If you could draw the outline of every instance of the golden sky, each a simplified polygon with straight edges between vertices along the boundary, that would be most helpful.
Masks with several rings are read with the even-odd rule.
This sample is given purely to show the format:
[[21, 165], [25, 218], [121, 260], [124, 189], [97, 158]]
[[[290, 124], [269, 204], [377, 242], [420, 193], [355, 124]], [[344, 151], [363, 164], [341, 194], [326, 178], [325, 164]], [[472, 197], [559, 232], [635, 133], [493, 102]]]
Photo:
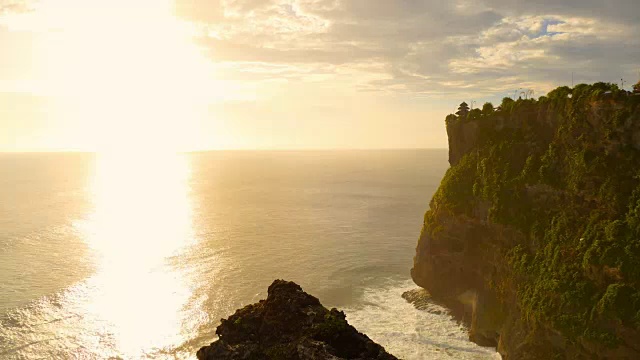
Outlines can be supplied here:
[[633, 84], [640, 65], [639, 23], [640, 5], [636, 0], [618, 0], [611, 3], [578, 0], [529, 2], [517, 0], [454, 1], [380, 0], [97, 0], [0, 0], [0, 151], [84, 150], [88, 151], [333, 148], [442, 148], [447, 146], [443, 120], [462, 101], [497, 101], [519, 87], [534, 89], [539, 96], [553, 87], [570, 83], [572, 71], [579, 82], [606, 81], [617, 82], [624, 76]]

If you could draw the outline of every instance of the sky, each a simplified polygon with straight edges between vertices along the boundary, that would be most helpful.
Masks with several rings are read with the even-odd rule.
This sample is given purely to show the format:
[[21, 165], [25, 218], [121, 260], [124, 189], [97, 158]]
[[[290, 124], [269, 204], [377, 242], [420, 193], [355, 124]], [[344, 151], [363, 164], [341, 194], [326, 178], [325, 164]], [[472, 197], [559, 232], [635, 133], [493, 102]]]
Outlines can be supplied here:
[[574, 84], [601, 81], [619, 83], [628, 89], [640, 79], [640, 2], [636, 0], [433, 0], [37, 0], [0, 0], [0, 151], [96, 151], [246, 149], [426, 148], [447, 148], [444, 117], [464, 101], [480, 106], [486, 101], [496, 102], [525, 88], [541, 95], [558, 86]]

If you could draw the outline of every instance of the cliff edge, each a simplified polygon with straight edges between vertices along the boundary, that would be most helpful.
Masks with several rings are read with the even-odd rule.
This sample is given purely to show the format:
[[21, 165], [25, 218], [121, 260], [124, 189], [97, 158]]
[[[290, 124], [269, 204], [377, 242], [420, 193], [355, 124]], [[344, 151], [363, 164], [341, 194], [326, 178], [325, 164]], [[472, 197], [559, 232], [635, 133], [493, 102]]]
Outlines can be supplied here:
[[417, 247], [412, 275], [415, 282], [429, 291], [433, 297], [446, 303], [470, 328], [470, 339], [482, 345], [496, 347], [504, 359], [640, 359], [640, 96], [619, 89], [613, 84], [597, 83], [592, 85], [581, 84], [573, 88], [561, 87], [538, 99], [504, 99], [499, 108], [487, 104], [481, 109], [463, 110], [446, 118], [451, 165], [430, 204]]
[[277, 279], [269, 286], [267, 299], [240, 309], [227, 319], [223, 319], [215, 332], [220, 338], [209, 346], [202, 347], [197, 353], [198, 360], [253, 359], [303, 360], [307, 359], [324, 360], [359, 359], [395, 360], [396, 358], [385, 351], [383, 347], [374, 342], [347, 323], [344, 313], [335, 309], [329, 310], [322, 306], [318, 299], [304, 292], [298, 284]]

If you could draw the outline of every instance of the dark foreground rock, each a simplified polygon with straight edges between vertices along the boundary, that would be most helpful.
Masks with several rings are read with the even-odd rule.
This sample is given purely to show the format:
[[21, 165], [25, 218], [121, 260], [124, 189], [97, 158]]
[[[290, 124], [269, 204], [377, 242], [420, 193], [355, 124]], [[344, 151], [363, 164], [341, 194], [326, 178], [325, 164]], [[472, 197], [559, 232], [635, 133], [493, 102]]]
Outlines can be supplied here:
[[216, 332], [220, 339], [208, 346], [203, 347], [196, 353], [199, 360], [252, 359], [314, 359], [318, 360], [329, 359], [335, 360], [346, 359], [368, 359], [391, 360], [397, 358], [385, 351], [383, 347], [375, 343], [365, 335], [360, 333], [345, 320], [345, 314], [335, 309], [329, 310], [322, 306], [318, 299], [304, 292], [298, 284], [277, 279], [269, 286], [267, 299], [240, 309], [227, 319], [223, 319]]

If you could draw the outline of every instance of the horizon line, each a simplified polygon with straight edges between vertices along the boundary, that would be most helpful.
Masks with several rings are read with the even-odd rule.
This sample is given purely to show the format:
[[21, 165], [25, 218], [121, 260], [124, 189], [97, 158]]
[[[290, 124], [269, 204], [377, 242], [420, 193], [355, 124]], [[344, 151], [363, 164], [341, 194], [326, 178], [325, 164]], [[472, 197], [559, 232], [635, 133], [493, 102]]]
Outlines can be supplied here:
[[[387, 151], [410, 150], [448, 150], [447, 147], [382, 147], [378, 148], [244, 148], [236, 149], [232, 148], [228, 149], [206, 149], [179, 151], [165, 151], [161, 150], [151, 151], [122, 151], [122, 153], [166, 153], [187, 154], [196, 153], [219, 152], [308, 152], [331, 151]], [[97, 154], [104, 153], [108, 154], [114, 152], [108, 151], [82, 150], [72, 149], [51, 149], [49, 150], [0, 150], [0, 154], [61, 154], [65, 153], [86, 154]]]

